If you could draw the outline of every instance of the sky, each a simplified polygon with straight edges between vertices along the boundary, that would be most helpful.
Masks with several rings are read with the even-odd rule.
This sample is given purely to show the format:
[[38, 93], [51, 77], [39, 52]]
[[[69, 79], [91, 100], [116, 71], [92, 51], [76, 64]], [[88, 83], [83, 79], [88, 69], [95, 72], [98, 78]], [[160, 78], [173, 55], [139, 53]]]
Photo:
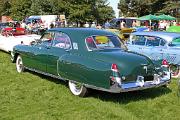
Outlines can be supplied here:
[[119, 15], [119, 10], [117, 8], [118, 4], [120, 0], [107, 0], [111, 3], [109, 5], [113, 7], [113, 9], [115, 12], [115, 16], [118, 17]]

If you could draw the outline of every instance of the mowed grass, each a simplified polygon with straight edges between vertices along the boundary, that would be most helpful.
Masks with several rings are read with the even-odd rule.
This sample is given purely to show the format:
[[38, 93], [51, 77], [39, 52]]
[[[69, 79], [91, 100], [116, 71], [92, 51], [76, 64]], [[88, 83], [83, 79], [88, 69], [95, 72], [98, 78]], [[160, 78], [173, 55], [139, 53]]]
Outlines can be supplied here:
[[168, 89], [163, 87], [150, 89], [142, 91], [130, 92], [126, 93], [114, 94], [100, 91], [92, 90], [89, 96], [85, 98], [76, 97], [71, 94], [65, 82], [49, 77], [48, 77], [31, 72], [28, 71], [21, 74], [16, 72], [15, 64], [11, 63], [9, 54], [0, 51], [0, 120], [64, 120], [92, 120], [96, 119], [105, 120], [111, 120], [113, 119], [120, 120], [180, 120], [180, 97], [177, 96], [177, 83], [178, 79], [173, 79]]

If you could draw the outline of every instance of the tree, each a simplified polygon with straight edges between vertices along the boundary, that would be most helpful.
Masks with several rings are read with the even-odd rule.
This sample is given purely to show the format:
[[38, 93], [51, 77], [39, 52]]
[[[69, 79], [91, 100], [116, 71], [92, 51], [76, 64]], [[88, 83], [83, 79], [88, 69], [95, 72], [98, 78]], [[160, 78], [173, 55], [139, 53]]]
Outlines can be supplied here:
[[3, 9], [3, 1], [5, 0], [0, 0], [0, 15], [2, 15]]
[[110, 19], [114, 17], [115, 15], [113, 10], [111, 6], [110, 8], [107, 3], [107, 0], [70, 0], [69, 5], [70, 3], [69, 18], [70, 20], [82, 23], [88, 21], [88, 22], [97, 21], [99, 23], [103, 23], [106, 19]]
[[1, 15], [10, 15], [13, 19], [17, 20], [21, 20], [28, 16], [33, 15], [52, 15], [52, 14], [56, 15], [65, 14], [68, 19], [68, 20], [79, 23], [83, 24], [85, 21], [91, 22], [95, 21], [99, 23], [103, 23], [106, 19], [110, 19], [114, 17], [115, 15], [113, 10], [112, 7], [108, 6], [108, 4], [107, 0], [0, 0], [1, 1], [3, 1], [0, 4], [0, 11]]
[[11, 6], [10, 11], [11, 9], [11, 14], [12, 18], [16, 20], [20, 20], [24, 19], [24, 17], [28, 16], [30, 12], [30, 9], [29, 9], [31, 6], [32, 2], [29, 0], [12, 0]]
[[11, 13], [11, 9], [10, 11], [11, 5], [10, 0], [2, 0], [2, 4], [1, 2], [2, 6], [1, 11], [1, 15], [4, 15], [9, 16]]
[[118, 5], [118, 9], [120, 9], [120, 15], [123, 16], [134, 16], [138, 17], [149, 14], [168, 13], [168, 14], [173, 13], [177, 13], [178, 10], [180, 5], [180, 1], [178, 0], [142, 0], [144, 1], [140, 0], [120, 0]]
[[180, 1], [178, 0], [166, 0], [166, 2], [164, 2], [164, 6], [165, 5], [159, 12], [160, 13], [164, 13], [169, 14], [178, 18], [179, 16], [180, 18], [180, 11], [179, 13], [180, 7]]

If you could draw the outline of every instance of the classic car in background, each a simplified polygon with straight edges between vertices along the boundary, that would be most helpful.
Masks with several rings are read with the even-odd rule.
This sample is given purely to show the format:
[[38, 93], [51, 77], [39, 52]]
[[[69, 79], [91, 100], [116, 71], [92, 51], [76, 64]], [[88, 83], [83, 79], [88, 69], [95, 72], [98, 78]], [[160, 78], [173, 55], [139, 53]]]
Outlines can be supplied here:
[[0, 32], [4, 27], [5, 29], [8, 25], [8, 23], [0, 23]]
[[133, 28], [122, 28], [121, 30], [115, 29], [104, 29], [114, 33], [119, 36], [122, 40], [126, 41], [129, 37], [132, 32], [134, 32], [135, 29]]
[[166, 59], [169, 62], [171, 71], [172, 71], [172, 76], [175, 77], [179, 77], [180, 75], [180, 35], [179, 33], [161, 32], [135, 32], [133, 33], [132, 33], [127, 43], [128, 43], [127, 46], [130, 51], [134, 51], [148, 56], [149, 57], [154, 60]]
[[33, 41], [35, 40], [33, 39], [38, 39], [42, 36], [34, 34], [27, 34], [25, 29], [23, 28], [17, 28], [13, 29], [12, 27], [7, 27], [9, 28], [3, 28], [2, 32], [1, 30], [0, 41], [0, 50], [2, 50], [8, 52], [12, 51], [14, 46], [19, 44], [23, 44], [28, 45]]
[[85, 28], [56, 28], [46, 31], [40, 39], [34, 42], [30, 45], [19, 45], [15, 46], [11, 55], [11, 60], [16, 63], [16, 68], [19, 73], [24, 71], [24, 69], [30, 70], [46, 75], [68, 81], [70, 90], [74, 95], [79, 96], [85, 96], [88, 92], [87, 88], [91, 88], [115, 93], [132, 91], [145, 89], [154, 87], [165, 86], [170, 82], [170, 73], [166, 67], [167, 63], [166, 61], [163, 61], [163, 65], [155, 63], [147, 57], [143, 55], [128, 51], [118, 36], [110, 32], [102, 30]]
[[25, 35], [26, 33], [26, 29], [18, 27], [15, 28], [11, 27], [5, 27], [7, 28], [3, 28], [1, 31], [1, 35], [4, 36], [9, 37], [7, 36], [12, 36]]
[[109, 23], [110, 24], [109, 28], [118, 29], [120, 29], [120, 25], [122, 21], [124, 21], [126, 25], [126, 28], [132, 28], [133, 26], [132, 27], [133, 21], [136, 21], [138, 19], [135, 17], [127, 17], [125, 18], [116, 18], [112, 19]]

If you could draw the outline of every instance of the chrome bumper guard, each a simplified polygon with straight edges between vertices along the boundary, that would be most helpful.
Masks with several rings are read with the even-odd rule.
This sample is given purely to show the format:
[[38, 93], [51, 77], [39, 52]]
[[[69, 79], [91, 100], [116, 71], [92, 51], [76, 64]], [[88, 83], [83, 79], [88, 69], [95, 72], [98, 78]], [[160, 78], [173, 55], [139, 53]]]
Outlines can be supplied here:
[[171, 80], [170, 73], [171, 72], [166, 72], [166, 75], [162, 77], [156, 74], [154, 75], [154, 79], [151, 81], [144, 81], [144, 77], [142, 76], [138, 76], [136, 82], [123, 83], [121, 84], [122, 85], [118, 84], [111, 86], [110, 90], [108, 91], [110, 92], [117, 93], [124, 92], [133, 91], [146, 89], [150, 88], [159, 87], [170, 83], [170, 78]]

